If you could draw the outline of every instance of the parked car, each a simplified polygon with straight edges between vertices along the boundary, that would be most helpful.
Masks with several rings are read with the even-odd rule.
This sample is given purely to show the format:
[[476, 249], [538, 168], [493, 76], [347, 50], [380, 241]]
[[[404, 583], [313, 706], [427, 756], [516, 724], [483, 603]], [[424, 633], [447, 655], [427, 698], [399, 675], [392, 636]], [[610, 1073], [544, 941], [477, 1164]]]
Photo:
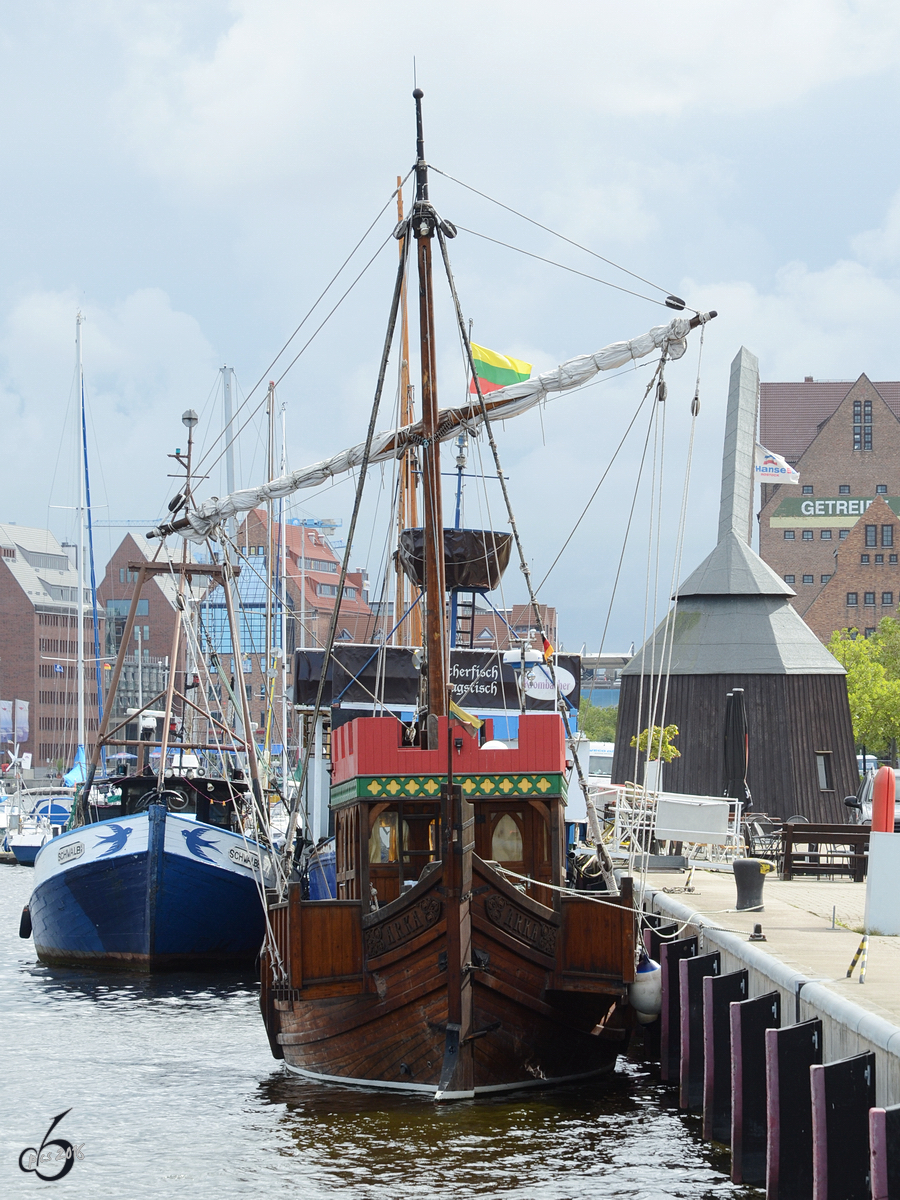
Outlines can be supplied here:
[[[872, 815], [872, 799], [875, 774], [875, 769], [869, 769], [860, 784], [855, 796], [845, 798], [844, 803], [849, 811], [849, 818], [851, 822], [863, 825], [871, 825]], [[894, 767], [895, 785], [895, 796], [900, 800], [900, 769]], [[900, 832], [900, 822], [895, 817], [895, 831]]]

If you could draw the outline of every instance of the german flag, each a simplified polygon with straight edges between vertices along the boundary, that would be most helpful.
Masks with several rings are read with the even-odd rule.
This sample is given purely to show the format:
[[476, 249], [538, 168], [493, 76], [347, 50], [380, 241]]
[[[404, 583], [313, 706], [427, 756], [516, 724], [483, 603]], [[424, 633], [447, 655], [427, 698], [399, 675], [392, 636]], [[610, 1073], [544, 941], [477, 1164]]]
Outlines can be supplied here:
[[552, 657], [555, 649], [546, 637], [547, 636], [542, 636], [542, 645], [544, 661], [549, 662]]

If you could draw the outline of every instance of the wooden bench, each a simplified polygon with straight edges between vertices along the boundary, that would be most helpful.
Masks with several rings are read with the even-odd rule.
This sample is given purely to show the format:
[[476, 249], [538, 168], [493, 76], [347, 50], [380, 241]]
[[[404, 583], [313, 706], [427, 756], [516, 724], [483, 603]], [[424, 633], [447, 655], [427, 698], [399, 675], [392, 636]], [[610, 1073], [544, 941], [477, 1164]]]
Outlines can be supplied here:
[[[797, 875], [825, 875], [850, 874], [855, 882], [863, 882], [866, 876], [867, 858], [870, 831], [868, 826], [798, 822], [784, 824], [782, 831], [783, 847], [782, 879], [790, 880]], [[797, 850], [797, 845], [802, 845], [805, 849]]]

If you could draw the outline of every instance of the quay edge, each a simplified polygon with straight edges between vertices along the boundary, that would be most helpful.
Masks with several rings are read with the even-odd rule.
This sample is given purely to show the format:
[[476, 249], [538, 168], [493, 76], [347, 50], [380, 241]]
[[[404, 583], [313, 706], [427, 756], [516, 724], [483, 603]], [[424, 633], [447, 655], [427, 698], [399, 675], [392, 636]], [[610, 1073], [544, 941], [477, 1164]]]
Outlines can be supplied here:
[[698, 935], [701, 953], [717, 950], [722, 954], [722, 974], [745, 968], [749, 971], [751, 997], [776, 989], [781, 995], [783, 1026], [818, 1017], [823, 1021], [824, 1059], [826, 1063], [871, 1050], [876, 1054], [877, 1106], [884, 1107], [900, 1103], [900, 1027], [829, 988], [827, 980], [811, 978], [793, 969], [765, 950], [764, 944], [748, 942], [747, 936], [717, 928], [715, 923], [679, 900], [647, 883], [644, 892], [644, 911], [687, 923], [681, 936]]

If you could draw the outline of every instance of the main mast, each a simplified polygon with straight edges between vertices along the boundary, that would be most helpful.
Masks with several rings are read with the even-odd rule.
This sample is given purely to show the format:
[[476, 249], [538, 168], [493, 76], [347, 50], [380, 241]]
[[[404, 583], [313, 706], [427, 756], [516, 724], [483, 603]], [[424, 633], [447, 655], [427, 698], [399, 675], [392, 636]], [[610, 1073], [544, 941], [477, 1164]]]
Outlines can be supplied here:
[[417, 87], [413, 93], [416, 103], [417, 136], [416, 195], [411, 222], [417, 245], [419, 293], [422, 413], [423, 421], [422, 469], [424, 521], [425, 626], [424, 641], [427, 669], [427, 703], [429, 716], [447, 716], [449, 681], [445, 610], [445, 572], [440, 464], [440, 444], [437, 439], [438, 415], [431, 244], [435, 229], [435, 214], [428, 197], [427, 164], [425, 160], [421, 102], [424, 93]]
[[86, 755], [85, 724], [85, 698], [84, 694], [85, 680], [84, 607], [84, 581], [86, 492], [85, 469], [81, 444], [84, 413], [84, 397], [81, 331], [83, 316], [79, 310], [76, 316], [76, 340], [78, 407], [80, 420], [77, 439], [79, 447], [77, 459], [79, 465], [78, 550], [77, 573], [77, 662], [76, 666], [77, 708], [77, 746], [81, 746]]
[[[400, 462], [397, 512], [398, 522], [398, 539], [405, 529], [418, 527], [417, 485], [414, 452], [410, 447], [402, 455]], [[400, 375], [400, 428], [414, 424], [414, 405], [413, 388], [410, 382], [408, 314], [406, 281], [404, 277], [400, 301], [401, 328], [400, 332], [401, 352]], [[413, 609], [403, 624], [399, 624], [406, 610], [406, 597], [411, 592], [415, 600], [416, 589], [408, 589], [406, 576], [402, 566], [398, 560], [396, 571], [396, 592], [395, 621], [397, 628], [395, 639], [397, 645], [419, 646], [421, 639], [421, 616], [418, 606]], [[398, 175], [397, 206], [398, 222], [404, 223], [402, 180]], [[403, 259], [405, 252], [403, 236], [400, 240], [399, 253]]]

